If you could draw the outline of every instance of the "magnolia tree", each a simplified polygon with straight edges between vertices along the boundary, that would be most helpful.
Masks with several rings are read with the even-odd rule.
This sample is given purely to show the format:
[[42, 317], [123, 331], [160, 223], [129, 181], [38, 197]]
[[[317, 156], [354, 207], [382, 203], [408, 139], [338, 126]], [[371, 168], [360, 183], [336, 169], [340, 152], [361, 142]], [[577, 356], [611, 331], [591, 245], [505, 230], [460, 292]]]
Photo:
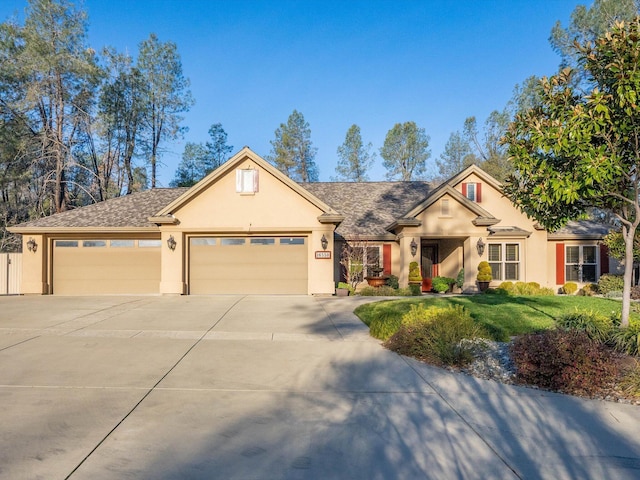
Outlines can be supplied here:
[[640, 223], [640, 67], [640, 17], [630, 22], [615, 24], [612, 29], [594, 42], [574, 43], [581, 72], [589, 86], [586, 91], [578, 89], [572, 79], [576, 72], [568, 67], [552, 78], [541, 80], [538, 104], [517, 114], [504, 139], [516, 171], [505, 183], [505, 193], [520, 209], [550, 230], [555, 230], [593, 207], [610, 212], [619, 222], [624, 243], [624, 260], [625, 268], [621, 326], [628, 327], [635, 234]]

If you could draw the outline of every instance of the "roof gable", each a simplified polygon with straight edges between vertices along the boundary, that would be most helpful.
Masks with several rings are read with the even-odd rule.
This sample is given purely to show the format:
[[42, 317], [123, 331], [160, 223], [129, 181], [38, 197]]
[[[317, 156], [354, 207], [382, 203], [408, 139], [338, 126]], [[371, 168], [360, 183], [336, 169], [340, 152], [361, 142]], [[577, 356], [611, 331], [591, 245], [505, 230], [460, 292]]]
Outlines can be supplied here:
[[250, 160], [258, 165], [281, 183], [288, 187], [310, 203], [319, 209], [325, 214], [334, 215], [338, 213], [325, 203], [285, 175], [250, 149], [251, 148], [245, 147], [237, 153], [221, 166], [212, 172], [172, 202], [156, 213], [154, 217], [158, 217], [169, 216], [184, 206], [206, 190], [214, 185], [218, 180], [232, 172], [244, 162]]

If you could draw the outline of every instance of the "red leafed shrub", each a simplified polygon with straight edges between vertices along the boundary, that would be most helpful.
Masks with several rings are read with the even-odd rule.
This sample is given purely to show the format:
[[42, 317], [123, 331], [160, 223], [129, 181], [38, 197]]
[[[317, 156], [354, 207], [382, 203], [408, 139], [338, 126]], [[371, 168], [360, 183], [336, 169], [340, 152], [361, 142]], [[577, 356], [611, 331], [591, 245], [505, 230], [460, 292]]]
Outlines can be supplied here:
[[640, 299], [640, 286], [632, 286], [631, 289], [631, 293], [630, 295], [631, 299], [638, 300]]
[[593, 341], [583, 331], [567, 330], [550, 330], [542, 333], [523, 335], [516, 339], [511, 348], [511, 355], [517, 369], [517, 380], [522, 383], [567, 393], [593, 395], [614, 379], [617, 373], [616, 362], [612, 361], [612, 351], [604, 345]]

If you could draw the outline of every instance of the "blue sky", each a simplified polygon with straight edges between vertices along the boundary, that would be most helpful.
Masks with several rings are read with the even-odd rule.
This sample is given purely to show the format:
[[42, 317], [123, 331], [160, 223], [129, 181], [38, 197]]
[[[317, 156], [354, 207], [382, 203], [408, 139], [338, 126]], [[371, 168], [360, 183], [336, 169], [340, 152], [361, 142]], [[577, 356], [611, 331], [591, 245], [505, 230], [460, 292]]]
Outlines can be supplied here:
[[[184, 124], [189, 129], [183, 140], [167, 145], [159, 182], [167, 187], [179, 162], [185, 141], [206, 142], [211, 124], [221, 122], [235, 151], [246, 145], [265, 157], [270, 151], [275, 130], [296, 108], [310, 124], [313, 145], [318, 148], [316, 159], [322, 182], [331, 179], [337, 162], [336, 151], [351, 124], [359, 124], [365, 142], [372, 142], [374, 152], [379, 150], [389, 129], [397, 122], [414, 121], [430, 135], [430, 164], [434, 165], [451, 133], [462, 128], [465, 118], [474, 115], [481, 124], [492, 110], [504, 108], [516, 85], [531, 75], [553, 75], [560, 61], [548, 43], [549, 32], [558, 19], [566, 27], [578, 0], [391, 1], [343, 1], [84, 0], [89, 16], [89, 43], [96, 51], [107, 44], [135, 55], [138, 44], [154, 31], [161, 41], [176, 42], [196, 103], [185, 116]], [[26, 0], [0, 0], [0, 20], [24, 11]], [[385, 172], [379, 154], [370, 179], [383, 180]]]

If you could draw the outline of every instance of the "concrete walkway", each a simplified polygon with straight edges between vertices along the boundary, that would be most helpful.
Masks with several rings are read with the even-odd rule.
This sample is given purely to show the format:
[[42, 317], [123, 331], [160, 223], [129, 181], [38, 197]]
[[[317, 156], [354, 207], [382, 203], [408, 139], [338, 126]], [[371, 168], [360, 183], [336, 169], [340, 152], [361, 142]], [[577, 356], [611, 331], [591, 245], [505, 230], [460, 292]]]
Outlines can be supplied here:
[[15, 479], [213, 479], [374, 479], [459, 478], [640, 479], [640, 407], [593, 401], [493, 383], [436, 369], [391, 353], [368, 336], [367, 328], [350, 312], [367, 298], [316, 298], [301, 296], [223, 296], [215, 297], [0, 297], [0, 478]]

